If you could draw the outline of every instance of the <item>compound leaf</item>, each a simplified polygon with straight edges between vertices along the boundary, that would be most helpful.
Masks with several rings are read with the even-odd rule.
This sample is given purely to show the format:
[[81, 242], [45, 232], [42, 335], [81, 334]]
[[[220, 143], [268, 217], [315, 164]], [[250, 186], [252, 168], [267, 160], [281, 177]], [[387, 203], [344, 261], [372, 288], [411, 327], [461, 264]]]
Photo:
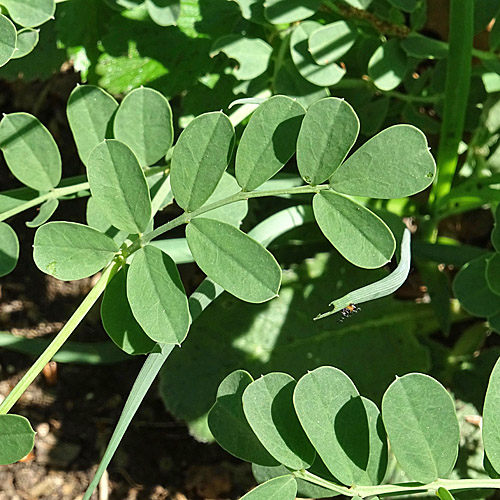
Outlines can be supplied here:
[[337, 250], [350, 262], [357, 266], [368, 269], [380, 267], [390, 261], [395, 249], [395, 239], [388, 227], [379, 217], [369, 210], [356, 202], [344, 196], [331, 191], [322, 191], [314, 196], [313, 201], [314, 216], [322, 232]]
[[141, 233], [145, 231], [152, 216], [149, 189], [143, 172], [136, 157], [130, 148], [122, 142], [113, 139], [105, 140], [94, 148], [88, 158], [87, 172], [91, 192], [98, 206], [105, 214], [110, 223], [117, 228], [132, 233]]
[[171, 184], [174, 197], [178, 205], [186, 211], [192, 211], [202, 206], [214, 191], [229, 163], [232, 153], [234, 141], [234, 129], [228, 117], [219, 111], [200, 115], [191, 121], [181, 134], [175, 146], [171, 163]]
[[459, 427], [453, 400], [444, 387], [430, 376], [418, 373], [411, 373], [395, 380], [389, 387], [384, 395], [382, 403], [382, 416], [393, 453], [403, 470], [414, 480], [425, 484], [448, 475], [454, 467], [458, 453], [458, 447], [460, 438]]
[[80, 158], [86, 166], [90, 152], [105, 139], [111, 121], [118, 106], [116, 100], [109, 94], [99, 87], [91, 85], [80, 85], [73, 90], [69, 97], [66, 110], [69, 124], [75, 141]]
[[316, 453], [303, 430], [298, 419], [293, 406], [293, 392], [296, 386], [296, 381], [288, 374], [275, 372], [263, 376], [250, 384], [245, 390], [242, 397], [243, 409], [249, 424], [260, 441], [271, 455], [280, 463], [294, 470], [304, 469], [310, 467], [315, 459]]
[[135, 254], [129, 269], [127, 279], [127, 296], [133, 315], [146, 334], [156, 342], [168, 344], [180, 344], [187, 335], [191, 321], [188, 305], [188, 301], [176, 266], [172, 259], [158, 248], [151, 246], [146, 246]]
[[301, 126], [297, 142], [297, 165], [302, 178], [308, 183], [313, 185], [322, 183], [332, 175], [344, 159], [356, 140], [358, 135], [360, 126], [358, 118], [352, 107], [344, 99], [332, 98], [325, 98], [314, 103], [308, 110]]
[[172, 145], [173, 139], [173, 133], [172, 112], [168, 100], [159, 92], [153, 89], [141, 87], [132, 91], [124, 98], [119, 107], [114, 120], [114, 134], [115, 138], [126, 144], [136, 155], [141, 166], [144, 167], [152, 165], [165, 156]]
[[336, 191], [351, 195], [386, 199], [404, 197], [420, 192], [432, 183], [436, 170], [435, 161], [429, 151], [427, 140], [424, 134], [414, 126], [402, 124], [390, 127], [384, 130], [369, 140], [349, 157], [335, 172], [330, 180], [332, 188]]
[[244, 301], [255, 303], [261, 303], [276, 297], [281, 283], [281, 269], [271, 253], [258, 243], [240, 230], [223, 222], [206, 218], [195, 218], [187, 225], [186, 236], [190, 250], [196, 262], [205, 274], [230, 293]]
[[11, 414], [2, 414], [0, 417], [0, 440], [3, 444], [0, 448], [0, 464], [4, 465], [13, 463], [21, 459], [29, 453], [33, 448], [34, 444], [35, 432], [32, 428], [29, 421], [23, 416]]
[[237, 151], [235, 169], [237, 181], [243, 190], [250, 191], [254, 190], [276, 174], [287, 162], [295, 151], [296, 140], [305, 111], [301, 105], [291, 98], [284, 96], [274, 96], [267, 100], [259, 106], [252, 116], [242, 135]]
[[15, 177], [27, 186], [40, 191], [49, 191], [57, 185], [61, 178], [61, 157], [56, 143], [47, 128], [35, 117], [26, 113], [12, 113], [4, 116], [0, 123], [0, 147], [3, 152], [7, 165]]
[[33, 255], [36, 265], [44, 272], [61, 280], [76, 280], [91, 276], [108, 264], [118, 250], [116, 243], [110, 238], [97, 230], [85, 225], [68, 222], [50, 222], [38, 228], [34, 240], [34, 251]]

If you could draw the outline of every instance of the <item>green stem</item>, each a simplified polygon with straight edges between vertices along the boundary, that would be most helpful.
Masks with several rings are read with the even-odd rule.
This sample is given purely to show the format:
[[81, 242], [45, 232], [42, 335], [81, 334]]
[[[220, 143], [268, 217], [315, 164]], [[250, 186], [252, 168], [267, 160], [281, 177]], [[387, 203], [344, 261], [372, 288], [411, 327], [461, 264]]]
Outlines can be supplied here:
[[0, 405], [0, 414], [6, 414], [18, 400], [28, 387], [66, 341], [98, 299], [105, 289], [108, 283], [121, 266], [121, 262], [112, 261], [103, 271], [101, 276], [96, 284], [91, 290], [71, 317], [45, 350], [16, 385], [6, 398]]
[[423, 485], [418, 483], [375, 485], [377, 486], [353, 486], [349, 488], [344, 486], [333, 483], [304, 470], [292, 472], [294, 477], [302, 479], [314, 484], [321, 486], [336, 492], [350, 497], [359, 496], [363, 498], [376, 495], [379, 496], [386, 496], [404, 494], [409, 494], [417, 492], [435, 492], [438, 488], [443, 487], [449, 490], [492, 489], [500, 489], [500, 479], [462, 479], [456, 480], [438, 479], [429, 484]]
[[447, 67], [444, 107], [439, 146], [437, 156], [437, 173], [429, 200], [434, 209], [436, 202], [450, 191], [458, 160], [458, 150], [464, 128], [465, 118], [470, 86], [471, 66], [471, 54], [473, 43], [473, 27], [474, 5], [473, 0], [451, 0], [450, 9], [450, 21], [449, 52]]
[[155, 238], [175, 228], [187, 223], [192, 219], [207, 212], [224, 206], [228, 204], [240, 201], [245, 201], [249, 199], [263, 197], [289, 195], [304, 194], [313, 194], [330, 188], [329, 184], [312, 186], [302, 186], [285, 189], [280, 189], [265, 191], [256, 191], [248, 192], [242, 191], [213, 203], [202, 207], [192, 212], [185, 212], [176, 218], [135, 240], [124, 252], [125, 259]]

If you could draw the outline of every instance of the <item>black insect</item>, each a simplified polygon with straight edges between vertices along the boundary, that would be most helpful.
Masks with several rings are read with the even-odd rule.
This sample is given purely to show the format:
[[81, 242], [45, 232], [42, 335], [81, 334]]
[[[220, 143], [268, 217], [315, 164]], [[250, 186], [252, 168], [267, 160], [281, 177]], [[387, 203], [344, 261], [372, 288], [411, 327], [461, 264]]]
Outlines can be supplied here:
[[341, 310], [341, 317], [338, 322], [342, 322], [347, 318], [351, 316], [351, 315], [360, 311], [360, 307], [359, 307], [354, 304], [350, 304]]

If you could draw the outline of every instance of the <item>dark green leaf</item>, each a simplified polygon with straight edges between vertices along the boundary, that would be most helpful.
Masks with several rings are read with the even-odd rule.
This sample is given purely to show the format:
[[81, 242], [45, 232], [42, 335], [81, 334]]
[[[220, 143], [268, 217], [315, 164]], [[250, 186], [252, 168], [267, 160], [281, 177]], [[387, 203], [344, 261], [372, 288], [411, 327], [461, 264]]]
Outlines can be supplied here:
[[19, 242], [15, 231], [7, 224], [3, 222], [0, 222], [0, 278], [8, 274], [16, 267], [19, 256]]
[[48, 221], [58, 207], [60, 201], [56, 198], [48, 200], [40, 206], [39, 211], [36, 217], [32, 221], [26, 222], [26, 227], [34, 228], [38, 227]]
[[235, 168], [237, 181], [243, 190], [250, 191], [254, 190], [277, 173], [291, 157], [295, 151], [296, 140], [305, 111], [299, 103], [285, 96], [274, 96], [260, 105], [254, 113], [244, 131], [239, 144], [236, 156], [236, 164]]
[[252, 80], [265, 72], [268, 66], [272, 51], [272, 47], [262, 39], [258, 38], [252, 38], [237, 34], [230, 34], [217, 39], [211, 49], [210, 56], [213, 57], [221, 52], [225, 54], [230, 58], [235, 60], [239, 63], [233, 72], [234, 76], [240, 80]]
[[13, 56], [16, 48], [17, 40], [17, 34], [16, 29], [13, 23], [5, 16], [0, 14], [0, 66], [5, 65]]
[[416, 8], [418, 0], [389, 0], [389, 1], [394, 7], [398, 8], [407, 12], [412, 12]]
[[368, 66], [368, 74], [378, 88], [385, 91], [389, 91], [394, 89], [400, 84], [405, 74], [407, 65], [407, 57], [400, 45], [400, 39], [393, 38], [379, 46], [370, 59]]
[[418, 129], [410, 125], [395, 125], [384, 130], [368, 141], [348, 158], [335, 172], [330, 180], [332, 188], [336, 191], [351, 195], [386, 199], [405, 197], [421, 191], [431, 184], [434, 178], [436, 169], [435, 162], [429, 150], [425, 135]]
[[300, 75], [309, 82], [320, 87], [333, 85], [339, 82], [345, 74], [345, 70], [334, 63], [324, 66], [317, 65], [309, 51], [308, 42], [309, 37], [315, 32], [323, 26], [315, 21], [305, 21], [294, 28], [290, 40], [290, 51], [293, 62]]
[[370, 269], [380, 267], [390, 261], [395, 249], [395, 239], [391, 232], [384, 222], [372, 212], [363, 206], [348, 198], [331, 191], [322, 191], [313, 197], [313, 209], [316, 220], [322, 232], [337, 250], [350, 262], [359, 267]]
[[485, 277], [489, 288], [497, 295], [500, 295], [500, 254], [496, 253], [491, 257], [487, 259], [486, 266]]
[[16, 50], [13, 52], [12, 59], [22, 58], [29, 54], [35, 47], [38, 43], [39, 39], [39, 31], [35, 29], [29, 28], [25, 28], [17, 32]]
[[58, 148], [51, 134], [37, 118], [27, 113], [13, 113], [4, 116], [0, 124], [0, 145], [9, 168], [16, 178], [26, 185], [36, 190], [48, 191], [57, 186], [61, 178], [61, 159]]
[[113, 342], [121, 349], [129, 354], [143, 354], [151, 352], [157, 344], [147, 336], [135, 319], [127, 299], [126, 289], [127, 275], [127, 268], [125, 267], [118, 272], [107, 285], [101, 305], [101, 315], [103, 326]]
[[312, 16], [318, 9], [320, 4], [320, 0], [267, 0], [264, 4], [264, 14], [267, 20], [273, 24], [292, 23]]
[[434, 379], [424, 374], [412, 373], [396, 379], [386, 391], [382, 404], [382, 416], [389, 439], [392, 451], [401, 467], [413, 480], [426, 484], [440, 478], [446, 478], [453, 468], [457, 459], [460, 434], [453, 400], [444, 387]]
[[152, 216], [149, 189], [143, 172], [136, 157], [127, 145], [117, 140], [105, 140], [93, 149], [88, 159], [87, 171], [91, 191], [97, 205], [106, 215], [112, 225], [119, 229], [133, 233], [142, 233], [147, 227]]
[[340, 165], [355, 142], [359, 132], [359, 121], [352, 107], [343, 99], [333, 98], [326, 98], [315, 102], [308, 110], [302, 123], [297, 142], [297, 163], [300, 174], [307, 183], [315, 185], [320, 184], [329, 178]]
[[500, 297], [493, 292], [486, 281], [486, 277], [487, 255], [473, 260], [460, 269], [453, 282], [453, 290], [455, 297], [459, 300], [462, 307], [468, 312], [476, 316], [492, 316], [500, 312]]
[[55, 12], [55, 0], [2, 0], [2, 5], [7, 8], [10, 16], [14, 22], [24, 27], [34, 27], [42, 24], [52, 18]]
[[281, 269], [272, 255], [261, 245], [240, 230], [228, 224], [218, 221], [205, 218], [196, 218], [187, 225], [186, 236], [192, 255], [203, 272], [230, 293], [243, 300], [254, 303], [264, 302], [277, 296], [281, 281]]
[[214, 437], [221, 447], [236, 457], [249, 462], [267, 466], [279, 465], [277, 461], [270, 455], [257, 438], [248, 423], [243, 410], [242, 397], [244, 390], [254, 380], [247, 371], [237, 370], [226, 377], [221, 383], [218, 389], [216, 402], [208, 414], [208, 425]]
[[272, 479], [262, 484], [242, 497], [241, 500], [295, 500], [297, 492], [297, 483], [292, 475], [287, 475]]
[[93, 228], [81, 224], [66, 222], [50, 222], [38, 228], [34, 240], [34, 251], [33, 255], [36, 265], [44, 272], [64, 281], [81, 279], [96, 273], [111, 261], [118, 249], [116, 243], [109, 237]]
[[421, 59], [445, 59], [448, 55], [448, 48], [447, 44], [435, 39], [418, 34], [412, 34], [401, 41], [401, 46], [409, 56]]
[[136, 155], [141, 166], [144, 167], [152, 165], [165, 156], [172, 145], [173, 139], [172, 111], [166, 98], [156, 90], [142, 87], [132, 91], [124, 98], [119, 107], [114, 120], [114, 134], [115, 138], [126, 144]]
[[494, 227], [491, 234], [491, 242], [497, 253], [500, 253], [500, 204], [498, 204], [494, 214], [495, 222]]
[[73, 134], [80, 158], [86, 166], [90, 152], [100, 143], [106, 138], [106, 133], [110, 127], [110, 123], [118, 106], [114, 98], [102, 89], [92, 85], [82, 85], [75, 88], [72, 92], [68, 100], [67, 107], [67, 115], [69, 124]]
[[219, 111], [200, 115], [192, 121], [181, 134], [174, 148], [171, 165], [171, 183], [174, 197], [179, 206], [186, 211], [192, 211], [202, 206], [212, 194], [226, 169], [231, 157], [234, 143], [234, 129], [228, 117]]
[[385, 474], [387, 463], [387, 446], [385, 433], [378, 409], [372, 402], [360, 397], [356, 388], [350, 379], [342, 371], [332, 367], [321, 367], [306, 374], [298, 381], [294, 396], [294, 405], [302, 427], [328, 469], [341, 482], [349, 486], [353, 484], [366, 485], [379, 485]]
[[176, 266], [170, 257], [159, 249], [152, 246], [146, 246], [135, 254], [130, 267], [127, 278], [127, 296], [133, 314], [139, 324], [150, 338], [160, 343], [173, 344], [180, 344], [185, 338], [188, 332], [191, 321], [187, 298]]
[[309, 38], [309, 51], [318, 65], [327, 65], [337, 61], [340, 58], [350, 49], [356, 40], [358, 35], [357, 30], [352, 28], [349, 24], [344, 21], [338, 21], [324, 26], [314, 31]]
[[34, 443], [35, 433], [27, 419], [19, 415], [7, 414], [2, 414], [0, 417], [0, 440], [2, 444], [0, 448], [0, 464], [4, 465], [16, 462], [24, 457], [33, 449]]
[[310, 467], [316, 455], [315, 451], [301, 427], [293, 406], [293, 392], [297, 383], [291, 376], [284, 373], [270, 373], [260, 378], [248, 385], [243, 394], [242, 400], [244, 412], [250, 426], [260, 441], [273, 457], [280, 463], [293, 470], [298, 470]]

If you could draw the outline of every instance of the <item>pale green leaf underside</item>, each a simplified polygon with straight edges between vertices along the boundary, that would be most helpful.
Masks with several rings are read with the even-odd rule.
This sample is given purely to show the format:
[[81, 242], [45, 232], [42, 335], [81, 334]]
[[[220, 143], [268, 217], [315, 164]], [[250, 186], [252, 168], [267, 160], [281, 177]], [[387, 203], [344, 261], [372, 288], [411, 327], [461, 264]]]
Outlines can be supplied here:
[[296, 382], [290, 375], [283, 373], [269, 373], [248, 385], [243, 393], [242, 400], [244, 413], [251, 428], [260, 441], [270, 454], [280, 463], [293, 470], [298, 470], [310, 467], [316, 455], [315, 451], [301, 427], [293, 406], [293, 392], [296, 386]]
[[160, 93], [153, 89], [141, 87], [132, 91], [124, 98], [119, 107], [114, 120], [114, 137], [126, 144], [136, 155], [141, 166], [144, 167], [152, 165], [165, 156], [172, 145], [173, 135], [172, 112], [168, 100]]
[[96, 203], [105, 214], [110, 223], [117, 228], [132, 233], [142, 233], [147, 227], [152, 215], [149, 189], [143, 172], [136, 157], [127, 145], [117, 140], [105, 140], [93, 149], [88, 159], [87, 173], [92, 195], [95, 199]]
[[333, 189], [344, 194], [386, 199], [404, 197], [420, 192], [432, 183], [436, 170], [435, 162], [429, 150], [426, 137], [419, 129], [410, 125], [395, 125], [384, 130], [368, 141], [350, 156], [335, 172], [330, 180]]
[[392, 450], [399, 464], [411, 479], [426, 484], [438, 478], [446, 478], [455, 465], [460, 437], [458, 422], [452, 398], [441, 384], [433, 378], [423, 374], [413, 373], [396, 379], [387, 390], [383, 398], [382, 407], [382, 415]]
[[146, 246], [135, 254], [129, 269], [127, 279], [127, 296], [133, 315], [146, 334], [156, 342], [168, 344], [179, 344], [186, 338], [191, 322], [187, 298], [176, 266], [172, 259], [158, 248], [151, 246]]
[[2, 445], [0, 448], [0, 464], [4, 465], [16, 462], [24, 457], [33, 449], [34, 443], [35, 433], [27, 419], [23, 416], [11, 414], [2, 414], [0, 417], [0, 441]]
[[292, 475], [287, 475], [272, 479], [260, 485], [242, 497], [241, 500], [295, 500], [297, 492], [297, 484]]
[[35, 47], [38, 43], [39, 39], [39, 30], [30, 28], [25, 28], [17, 32], [16, 49], [12, 55], [12, 59], [16, 59], [24, 57], [30, 53]]
[[257, 303], [264, 302], [271, 299], [277, 295], [281, 281], [281, 269], [272, 255], [261, 245], [240, 230], [228, 224], [215, 220], [200, 218], [196, 218], [187, 225], [186, 236], [190, 250], [195, 260], [204, 273], [230, 293], [239, 298], [248, 302]]
[[38, 214], [34, 217], [32, 221], [26, 222], [26, 227], [34, 228], [38, 227], [48, 221], [53, 214], [59, 206], [59, 201], [57, 198], [53, 198], [46, 201], [40, 206]]
[[76, 280], [84, 278], [96, 273], [111, 261], [118, 249], [116, 243], [109, 237], [95, 229], [81, 224], [66, 222], [49, 222], [38, 229], [35, 235], [33, 256], [36, 264], [43, 272], [62, 280]]
[[331, 191], [322, 191], [314, 196], [313, 201], [314, 216], [322, 232], [337, 250], [350, 262], [359, 267], [371, 269], [383, 266], [391, 259], [395, 249], [395, 239], [391, 232], [384, 222], [372, 212], [349, 198]]
[[13, 56], [15, 52], [17, 40], [17, 34], [16, 29], [13, 23], [5, 16], [0, 14], [0, 66], [5, 65]]
[[76, 87], [72, 92], [68, 100], [67, 107], [67, 114], [68, 120], [78, 151], [81, 160], [86, 165], [90, 152], [100, 143], [105, 139], [110, 123], [118, 105], [115, 99], [101, 88], [91, 85], [82, 85]]
[[15, 177], [27, 186], [36, 190], [49, 191], [58, 184], [61, 178], [61, 157], [57, 146], [52, 136], [45, 126], [35, 117], [26, 113], [13, 113], [4, 116], [0, 124], [0, 145], [9, 168]]
[[15, 267], [17, 263], [19, 255], [19, 242], [15, 231], [7, 224], [3, 222], [0, 222], [0, 278], [10, 273]]

